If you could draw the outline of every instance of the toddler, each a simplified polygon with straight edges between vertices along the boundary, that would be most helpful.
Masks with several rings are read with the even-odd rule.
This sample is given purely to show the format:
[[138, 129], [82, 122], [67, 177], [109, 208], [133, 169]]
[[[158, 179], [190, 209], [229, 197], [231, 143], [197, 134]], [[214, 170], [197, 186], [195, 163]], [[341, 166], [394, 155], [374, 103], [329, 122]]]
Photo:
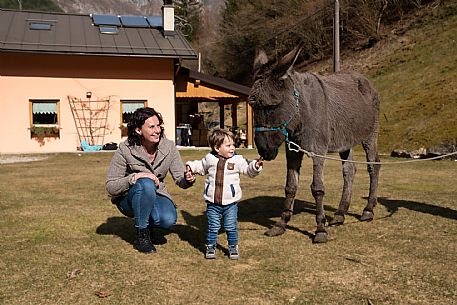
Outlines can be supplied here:
[[251, 177], [255, 177], [261, 172], [263, 163], [261, 158], [249, 162], [240, 155], [235, 155], [234, 135], [229, 131], [221, 129], [215, 129], [208, 135], [208, 143], [212, 150], [201, 160], [190, 161], [186, 163], [186, 179], [191, 180], [195, 174], [202, 175], [206, 175], [204, 194], [204, 198], [207, 205], [206, 212], [208, 227], [206, 240], [207, 244], [205, 258], [213, 260], [216, 256], [216, 248], [218, 232], [221, 227], [221, 219], [223, 222], [225, 231], [227, 235], [229, 259], [239, 259], [238, 238], [238, 229], [237, 218], [238, 206], [237, 202], [241, 199], [242, 192], [240, 186], [240, 173]]

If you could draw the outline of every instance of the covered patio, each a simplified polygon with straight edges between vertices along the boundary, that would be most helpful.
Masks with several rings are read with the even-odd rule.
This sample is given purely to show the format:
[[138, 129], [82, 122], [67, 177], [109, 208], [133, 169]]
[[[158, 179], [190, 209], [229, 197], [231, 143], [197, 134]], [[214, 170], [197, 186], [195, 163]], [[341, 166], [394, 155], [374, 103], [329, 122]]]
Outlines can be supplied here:
[[[252, 109], [248, 102], [250, 88], [224, 79], [208, 75], [186, 68], [181, 67], [178, 72], [175, 83], [176, 99], [176, 105], [175, 114], [177, 130], [177, 145], [207, 146], [206, 138], [208, 130], [217, 127], [229, 129], [233, 131], [237, 137], [246, 138], [239, 143], [251, 149], [253, 145], [253, 126]], [[190, 139], [185, 139], [187, 135]], [[187, 133], [190, 129], [191, 134]]]

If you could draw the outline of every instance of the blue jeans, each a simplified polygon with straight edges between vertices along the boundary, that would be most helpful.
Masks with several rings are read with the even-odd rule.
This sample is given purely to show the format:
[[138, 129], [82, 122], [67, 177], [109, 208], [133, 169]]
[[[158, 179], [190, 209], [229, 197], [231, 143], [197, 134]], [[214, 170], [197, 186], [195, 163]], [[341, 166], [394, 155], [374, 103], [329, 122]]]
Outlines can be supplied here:
[[157, 194], [157, 188], [155, 185], [154, 181], [148, 178], [142, 178], [137, 180], [135, 184], [131, 186], [127, 195], [116, 205], [123, 215], [134, 218], [136, 228], [141, 229], [151, 226], [167, 229], [171, 228], [176, 223], [177, 217], [177, 211], [172, 201], [167, 197]]
[[237, 219], [238, 207], [237, 202], [233, 203], [229, 205], [219, 205], [207, 202], [207, 210], [206, 210], [208, 226], [207, 237], [207, 245], [216, 245], [218, 234], [221, 227], [221, 220], [223, 220], [224, 226], [227, 235], [228, 245], [238, 245], [238, 226]]

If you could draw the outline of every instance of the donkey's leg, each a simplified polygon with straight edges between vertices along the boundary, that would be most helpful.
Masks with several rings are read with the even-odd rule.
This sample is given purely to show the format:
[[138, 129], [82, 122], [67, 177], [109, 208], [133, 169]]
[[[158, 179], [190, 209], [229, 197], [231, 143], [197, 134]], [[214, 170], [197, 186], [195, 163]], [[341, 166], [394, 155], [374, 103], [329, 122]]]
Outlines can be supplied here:
[[[367, 206], [364, 209], [361, 217], [361, 221], [371, 221], [374, 217], [374, 208], [377, 203], [377, 197], [378, 181], [381, 164], [368, 164], [367, 167], [370, 179], [370, 187]], [[376, 134], [367, 142], [362, 142], [362, 145], [366, 153], [366, 158], [368, 162], [378, 162], [380, 161], [377, 148], [377, 138]]]
[[[337, 225], [341, 225], [344, 223], [345, 217], [350, 205], [352, 195], [352, 191], [354, 179], [356, 172], [356, 167], [355, 163], [342, 161], [342, 169], [344, 182], [342, 195], [340, 201], [338, 209], [335, 213], [333, 219], [329, 222], [329, 226]], [[346, 160], [353, 161], [353, 153], [352, 149], [339, 153], [341, 159]]]
[[317, 227], [315, 236], [313, 240], [314, 243], [322, 243], [327, 242], [327, 233], [325, 229], [325, 224], [326, 220], [325, 215], [323, 203], [323, 198], [325, 193], [324, 189], [323, 178], [324, 163], [324, 159], [316, 157], [313, 157], [313, 180], [311, 186], [312, 194], [315, 199], [317, 211], [316, 219]]
[[265, 235], [270, 236], [275, 236], [283, 234], [285, 232], [287, 223], [291, 218], [293, 213], [294, 201], [298, 187], [299, 183], [299, 177], [301, 165], [304, 154], [301, 152], [295, 152], [289, 151], [286, 147], [287, 173], [285, 191], [284, 211], [281, 214], [281, 220], [275, 223], [270, 229], [265, 232]]

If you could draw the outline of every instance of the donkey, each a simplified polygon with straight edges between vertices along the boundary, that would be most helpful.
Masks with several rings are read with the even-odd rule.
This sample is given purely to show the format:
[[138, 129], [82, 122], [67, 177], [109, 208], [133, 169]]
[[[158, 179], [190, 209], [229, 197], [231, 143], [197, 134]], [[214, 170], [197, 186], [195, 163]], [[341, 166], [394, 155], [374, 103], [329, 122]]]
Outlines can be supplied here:
[[[277, 62], [270, 61], [263, 50], [257, 51], [254, 63], [254, 83], [250, 91], [249, 102], [253, 106], [255, 130], [255, 143], [261, 157], [268, 161], [276, 158], [279, 146], [286, 141], [287, 175], [285, 189], [284, 209], [280, 220], [264, 233], [270, 237], [285, 233], [287, 222], [292, 218], [294, 201], [299, 183], [300, 168], [305, 151], [312, 152], [313, 174], [311, 189], [317, 208], [316, 223], [318, 225], [312, 242], [322, 243], [327, 241], [327, 233], [325, 229], [326, 220], [323, 203], [324, 191], [323, 175], [324, 159], [315, 155], [324, 155], [329, 152], [338, 152], [342, 162], [342, 169], [344, 182], [342, 196], [337, 210], [328, 225], [342, 225], [349, 207], [356, 167], [353, 161], [353, 147], [361, 143], [366, 154], [367, 165], [370, 181], [368, 202], [362, 213], [360, 221], [371, 221], [374, 217], [374, 208], [377, 202], [378, 177], [380, 169], [377, 140], [379, 121], [380, 96], [368, 79], [356, 72], [336, 73], [324, 76], [311, 73], [301, 73], [294, 70], [293, 66], [300, 52], [300, 47], [296, 47]], [[294, 149], [288, 145], [292, 142], [302, 149]]]

